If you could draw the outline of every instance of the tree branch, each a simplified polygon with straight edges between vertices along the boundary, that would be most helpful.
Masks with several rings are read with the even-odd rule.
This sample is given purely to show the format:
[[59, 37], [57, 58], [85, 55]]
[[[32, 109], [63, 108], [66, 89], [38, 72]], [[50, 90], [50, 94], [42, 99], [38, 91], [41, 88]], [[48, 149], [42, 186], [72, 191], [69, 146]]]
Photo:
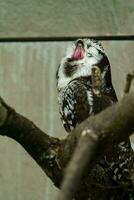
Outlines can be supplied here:
[[129, 93], [132, 81], [134, 78], [134, 72], [133, 72], [129, 74], [127, 74], [126, 78], [126, 82], [124, 90], [124, 94], [125, 94]]
[[[82, 168], [86, 166], [89, 161], [91, 161], [86, 169], [88, 174], [84, 179], [84, 184], [86, 184], [86, 189], [89, 188], [89, 190], [84, 192], [86, 193], [84, 200], [87, 199], [89, 192], [94, 194], [103, 195], [101, 190], [99, 188], [97, 192], [95, 185], [91, 190], [92, 180], [96, 181], [95, 178], [96, 176], [100, 177], [99, 173], [103, 173], [103, 171], [95, 165], [102, 155], [107, 152], [108, 153], [112, 150], [113, 141], [118, 142], [129, 136], [134, 130], [134, 94], [131, 93], [118, 103], [106, 109], [106, 110], [95, 116], [93, 116], [86, 120], [71, 133], [65, 139], [61, 140], [57, 138], [51, 137], [46, 134], [37, 127], [29, 120], [17, 113], [11, 108], [0, 98], [0, 134], [12, 138], [21, 144], [29, 154], [30, 154], [43, 170], [51, 179], [56, 186], [60, 188], [61, 183], [64, 170], [69, 162], [71, 157], [78, 142], [80, 137], [83, 142], [86, 140], [89, 147], [88, 152], [86, 148], [84, 148], [81, 151], [81, 156], [84, 152], [85, 156], [83, 157], [86, 161]], [[102, 179], [103, 183], [97, 182], [98, 183], [106, 185], [110, 183], [113, 187], [113, 183], [109, 179], [105, 173]], [[80, 193], [74, 198], [78, 199], [82, 199]], [[79, 188], [79, 192], [83, 192], [82, 184]], [[79, 174], [77, 181], [78, 181], [83, 174]], [[92, 174], [90, 173], [94, 167], [96, 167]], [[74, 157], [77, 163], [79, 159]], [[63, 183], [63, 186], [67, 184]], [[65, 192], [65, 186], [63, 192]], [[85, 185], [83, 186], [85, 189]]]
[[[88, 170], [93, 168], [102, 155], [103, 155], [108, 151], [112, 151], [113, 141], [119, 142], [128, 137], [134, 130], [134, 124], [133, 126], [134, 118], [134, 105], [133, 101], [134, 95], [132, 94], [125, 98], [119, 103], [109, 108], [98, 115], [90, 118], [76, 129], [73, 134], [77, 136], [81, 134], [80, 139], [73, 156], [71, 161], [68, 166], [66, 170], [65, 177], [62, 186], [62, 190], [59, 195], [57, 199], [64, 200], [71, 200], [73, 196], [76, 191], [82, 177], [84, 170], [88, 165]], [[134, 163], [130, 170], [134, 171]], [[134, 160], [134, 154], [133, 157]]]
[[91, 165], [89, 165], [88, 164], [89, 162], [93, 164], [91, 160], [90, 160], [92, 157], [93, 159], [96, 154], [97, 146], [98, 142], [98, 138], [96, 134], [92, 132], [90, 131], [92, 130], [86, 129], [88, 130], [84, 130], [82, 133], [75, 151], [72, 157], [71, 161], [66, 170], [66, 172], [64, 180], [65, 180], [62, 185], [62, 193], [61, 191], [57, 199], [58, 200], [68, 200], [72, 199], [74, 194], [76, 191], [78, 187], [83, 174], [83, 172], [87, 165], [88, 165], [88, 170], [89, 172], [91, 169]]
[[24, 148], [33, 158], [39, 165], [47, 175], [50, 179], [51, 178], [55, 185], [59, 187], [60, 181], [61, 183], [62, 172], [59, 165], [58, 158], [59, 153], [62, 149], [62, 145], [61, 141], [57, 138], [51, 137], [49, 136], [38, 128], [33, 122], [24, 117], [18, 113], [13, 109], [10, 107], [0, 98], [0, 106], [1, 104], [0, 111], [0, 134], [4, 136], [7, 136], [15, 140], [23, 146]]

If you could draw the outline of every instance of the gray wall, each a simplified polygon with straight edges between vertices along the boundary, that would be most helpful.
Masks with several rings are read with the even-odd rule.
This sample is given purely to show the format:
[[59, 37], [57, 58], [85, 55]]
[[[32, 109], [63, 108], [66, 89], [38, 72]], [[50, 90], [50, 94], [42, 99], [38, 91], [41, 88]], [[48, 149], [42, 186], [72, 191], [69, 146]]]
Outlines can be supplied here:
[[83, 36], [112, 35], [132, 35], [134, 32], [134, 28], [133, 24], [134, 20], [134, 0], [125, 1], [127, 0], [67, 0], [24, 0], [26, 1], [18, 0], [0, 0], [0, 38], [5, 37], [3, 38], [16, 37], [14, 38], [23, 37], [61, 37]]
[[[35, 122], [41, 129], [50, 134], [57, 137], [64, 137], [66, 134], [62, 127], [61, 123], [59, 119], [57, 100], [57, 95], [55, 83], [55, 72], [59, 62], [64, 53], [64, 51], [69, 42], [43, 42], [41, 43], [0, 43], [0, 95], [19, 112]], [[57, 190], [34, 161], [30, 157], [18, 143], [5, 137], [0, 137], [0, 200], [50, 200], [54, 199], [55, 194]], [[110, 42], [102, 42], [111, 64], [112, 68], [113, 82], [119, 98], [120, 99], [123, 93], [126, 73], [131, 72], [134, 67], [134, 42], [130, 41], [112, 41]]]

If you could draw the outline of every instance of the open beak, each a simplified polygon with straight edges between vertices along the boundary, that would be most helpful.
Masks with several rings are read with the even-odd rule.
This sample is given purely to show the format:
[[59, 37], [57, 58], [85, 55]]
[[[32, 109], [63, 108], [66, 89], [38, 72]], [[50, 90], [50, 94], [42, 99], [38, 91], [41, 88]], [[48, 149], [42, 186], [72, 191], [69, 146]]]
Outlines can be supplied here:
[[82, 39], [78, 39], [76, 42], [74, 51], [73, 52], [72, 56], [72, 60], [80, 60], [84, 58], [85, 52], [84, 47], [84, 43]]

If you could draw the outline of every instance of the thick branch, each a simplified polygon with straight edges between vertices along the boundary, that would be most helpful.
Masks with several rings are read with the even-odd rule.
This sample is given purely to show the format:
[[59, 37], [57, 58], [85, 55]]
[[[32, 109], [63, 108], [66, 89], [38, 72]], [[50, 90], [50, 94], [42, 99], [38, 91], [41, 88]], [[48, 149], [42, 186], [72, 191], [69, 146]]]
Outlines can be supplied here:
[[[88, 171], [92, 170], [90, 169], [91, 165], [89, 167], [88, 163], [93, 161], [90, 160], [90, 159], [95, 157], [97, 148], [98, 140], [98, 139], [97, 135], [89, 130], [84, 130], [79, 140], [78, 144], [70, 162], [66, 170], [64, 181], [62, 185], [62, 190], [59, 195], [57, 199], [58, 200], [69, 200], [73, 198], [73, 196], [77, 189], [80, 183], [81, 177], [82, 179], [83, 172], [87, 165], [88, 165], [88, 170]], [[93, 167], [93, 162], [92, 164]]]
[[44, 171], [52, 180], [56, 186], [60, 186], [59, 185], [61, 181], [62, 173], [61, 168], [60, 168], [58, 159], [59, 151], [60, 150], [62, 149], [61, 145], [61, 141], [57, 138], [51, 137], [46, 134], [37, 127], [36, 127], [34, 123], [21, 115], [20, 114], [15, 112], [15, 110], [10, 107], [1, 99], [0, 100], [1, 105], [0, 110], [0, 123], [1, 127], [0, 130], [0, 134], [4, 136], [7, 136], [15, 140], [22, 145], [27, 152], [28, 152]]
[[[89, 167], [89, 172], [99, 158], [106, 152], [112, 149], [113, 140], [120, 141], [129, 136], [134, 130], [134, 94], [129, 94], [120, 102], [107, 109], [101, 113], [95, 116], [91, 117], [85, 121], [79, 126], [64, 140], [60, 140], [56, 138], [50, 137], [33, 124], [33, 123], [24, 117], [17, 113], [11, 108], [5, 104], [1, 99], [0, 101], [1, 105], [0, 110], [0, 127], [1, 125], [0, 131], [1, 135], [4, 135], [14, 139], [22, 145], [27, 151], [36, 161], [45, 172], [52, 180], [56, 186], [60, 187], [63, 172], [71, 157], [76, 145], [79, 138], [84, 130], [95, 133], [97, 135], [94, 137], [98, 138], [94, 144], [98, 143], [97, 150], [93, 144], [92, 149], [96, 149], [96, 157], [91, 153], [91, 160], [93, 164]], [[91, 137], [90, 134], [85, 137]], [[88, 141], [91, 143], [91, 140]]]
[[[81, 134], [84, 130], [89, 129], [97, 134], [102, 144], [102, 146], [104, 142], [106, 146], [112, 145], [111, 140], [115, 140], [120, 141], [124, 139], [122, 138], [129, 137], [134, 131], [134, 93], [131, 93], [126, 96], [119, 102], [108, 108], [97, 115], [90, 117], [78, 126], [77, 127], [71, 134], [69, 134], [65, 141], [65, 151], [67, 152], [68, 156], [67, 161], [69, 160], [70, 156], [71, 155], [72, 155], [74, 145], [81, 135]], [[101, 147], [103, 147], [104, 150], [104, 146]]]
[[[75, 135], [74, 138], [81, 135], [78, 145], [71, 161], [66, 171], [64, 181], [62, 185], [62, 191], [59, 195], [57, 199], [64, 200], [68, 200], [72, 198], [82, 177], [83, 172], [88, 163], [88, 170], [94, 167], [94, 166], [100, 158], [103, 155], [107, 152], [112, 151], [113, 141], [119, 142], [128, 137], [134, 130], [134, 103], [133, 101], [134, 95], [132, 94], [126, 98], [119, 103], [104, 111], [97, 116], [91, 118], [86, 121], [77, 128], [71, 135]], [[71, 142], [72, 142], [72, 137], [70, 138]], [[94, 140], [91, 138], [97, 138]]]

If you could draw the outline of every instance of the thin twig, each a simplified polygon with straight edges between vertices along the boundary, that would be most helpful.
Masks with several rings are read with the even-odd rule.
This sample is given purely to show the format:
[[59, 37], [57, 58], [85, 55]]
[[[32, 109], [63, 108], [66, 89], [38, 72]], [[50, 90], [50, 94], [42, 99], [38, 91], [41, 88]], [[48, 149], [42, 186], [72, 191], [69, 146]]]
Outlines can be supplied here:
[[94, 66], [92, 69], [92, 77], [91, 75], [92, 81], [92, 85], [93, 93], [98, 96], [100, 96], [101, 92], [101, 83], [102, 85], [101, 71], [99, 67], [98, 66]]
[[126, 78], [126, 82], [124, 90], [124, 95], [129, 93], [131, 87], [132, 81], [134, 78], [134, 70], [132, 73], [128, 74], [127, 74]]

